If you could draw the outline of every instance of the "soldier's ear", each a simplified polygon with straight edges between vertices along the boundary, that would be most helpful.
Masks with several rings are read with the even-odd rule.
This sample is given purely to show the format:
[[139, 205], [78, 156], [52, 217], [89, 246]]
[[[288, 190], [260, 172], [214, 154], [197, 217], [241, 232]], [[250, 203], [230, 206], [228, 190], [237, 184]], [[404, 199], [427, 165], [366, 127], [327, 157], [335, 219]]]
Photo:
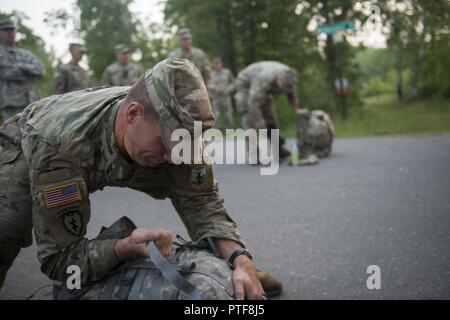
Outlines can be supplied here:
[[127, 123], [132, 124], [133, 124], [140, 118], [144, 116], [144, 108], [141, 103], [135, 102], [131, 102], [126, 108], [126, 119]]

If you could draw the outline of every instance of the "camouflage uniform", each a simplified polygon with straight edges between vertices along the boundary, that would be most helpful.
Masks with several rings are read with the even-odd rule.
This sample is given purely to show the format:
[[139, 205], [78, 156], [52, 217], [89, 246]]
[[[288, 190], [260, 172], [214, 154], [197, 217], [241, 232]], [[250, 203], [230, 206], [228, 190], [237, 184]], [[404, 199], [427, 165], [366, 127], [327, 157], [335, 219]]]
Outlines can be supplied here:
[[[132, 63], [121, 64], [117, 61], [116, 63], [109, 65], [105, 70], [103, 74], [103, 84], [110, 86], [130, 86], [134, 84], [139, 78], [143, 74], [143, 70], [139, 65]], [[125, 44], [120, 44], [115, 47], [116, 51], [116, 54], [129, 54], [130, 50]]]
[[115, 63], [108, 66], [104, 72], [102, 80], [104, 85], [115, 86], [129, 86], [134, 84], [139, 78], [143, 73], [142, 68], [136, 64], [132, 63], [129, 63], [125, 65], [122, 65], [118, 63]]
[[78, 63], [69, 63], [60, 66], [57, 71], [55, 75], [54, 82], [54, 94], [60, 94], [83, 89], [90, 87], [90, 83], [88, 74], [86, 70], [81, 67]]
[[194, 63], [194, 64], [200, 71], [204, 81], [206, 84], [209, 80], [211, 75], [211, 68], [209, 60], [204, 51], [198, 48], [192, 47], [190, 53], [185, 53], [179, 48], [171, 52], [169, 56], [171, 58], [187, 59]]
[[226, 121], [227, 128], [233, 128], [232, 106], [231, 102], [230, 95], [234, 88], [234, 79], [233, 75], [229, 69], [222, 68], [220, 72], [213, 70], [211, 74], [211, 78], [208, 84], [208, 90], [213, 94], [212, 101], [217, 125], [221, 123], [221, 118], [223, 115]]
[[[115, 239], [89, 240], [84, 237], [91, 213], [90, 209], [89, 194], [106, 186], [128, 187], [145, 193], [157, 199], [169, 198], [183, 221], [192, 239], [197, 240], [210, 237], [228, 239], [242, 243], [234, 221], [228, 216], [210, 165], [181, 165], [165, 164], [150, 168], [140, 166], [118, 150], [114, 134], [115, 117], [128, 90], [128, 86], [99, 89], [89, 89], [48, 97], [32, 104], [1, 127], [0, 135], [0, 249], [1, 282], [20, 248], [31, 244], [31, 220], [34, 228], [41, 270], [52, 279], [65, 282], [67, 266], [74, 264], [80, 266], [82, 273], [82, 284], [101, 279], [119, 262], [114, 252]], [[203, 106], [209, 109], [197, 108], [198, 95], [189, 96], [183, 91], [175, 99], [177, 83], [172, 83], [172, 89], [165, 87], [164, 79], [178, 79], [192, 81], [193, 77], [182, 77], [189, 72], [202, 85], [207, 100], [206, 90], [199, 74], [190, 62], [184, 61], [175, 61], [167, 59], [146, 73], [153, 87], [148, 89], [152, 103], [156, 102], [155, 94], [170, 92], [174, 95], [162, 96], [162, 101], [184, 101], [191, 111], [212, 114], [209, 102]], [[161, 113], [160, 127], [172, 121], [167, 117], [171, 112]], [[160, 111], [166, 104], [162, 103], [154, 107]], [[178, 72], [177, 76], [170, 75], [174, 70]], [[186, 83], [184, 89], [192, 84]]]
[[[296, 72], [288, 66], [275, 61], [262, 61], [250, 65], [239, 73], [236, 80], [236, 90], [235, 99], [237, 109], [242, 118], [244, 128], [249, 128], [262, 129], [267, 127], [272, 128], [278, 128], [276, 114], [273, 105], [273, 101], [272, 94], [281, 93], [285, 93], [287, 96], [291, 105], [298, 105], [298, 99], [296, 87]], [[281, 73], [288, 75], [289, 81], [286, 81], [286, 85], [281, 89], [277, 88], [276, 77]]]
[[10, 48], [0, 43], [0, 109], [4, 122], [15, 114], [22, 111], [28, 104], [40, 98], [40, 94], [37, 87], [36, 79], [45, 75], [45, 71], [42, 62], [33, 54], [26, 50], [18, 48]]

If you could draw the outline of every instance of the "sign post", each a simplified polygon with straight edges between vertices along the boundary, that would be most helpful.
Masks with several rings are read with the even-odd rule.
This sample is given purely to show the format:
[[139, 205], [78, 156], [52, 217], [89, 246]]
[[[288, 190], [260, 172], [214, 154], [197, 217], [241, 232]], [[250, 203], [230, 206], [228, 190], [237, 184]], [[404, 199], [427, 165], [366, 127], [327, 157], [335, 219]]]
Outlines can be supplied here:
[[[335, 85], [337, 93], [340, 97], [340, 103], [341, 115], [344, 120], [347, 116], [347, 110], [346, 101], [345, 97], [348, 91], [348, 82], [343, 76], [342, 68], [341, 63], [341, 52], [340, 43], [342, 40], [341, 36], [344, 31], [349, 30], [355, 30], [355, 21], [343, 21], [340, 22], [323, 25], [317, 28], [315, 32], [318, 35], [324, 33], [333, 36], [333, 40], [335, 44], [335, 61], [337, 73], [337, 77]], [[345, 81], [345, 90], [344, 87], [344, 79]]]

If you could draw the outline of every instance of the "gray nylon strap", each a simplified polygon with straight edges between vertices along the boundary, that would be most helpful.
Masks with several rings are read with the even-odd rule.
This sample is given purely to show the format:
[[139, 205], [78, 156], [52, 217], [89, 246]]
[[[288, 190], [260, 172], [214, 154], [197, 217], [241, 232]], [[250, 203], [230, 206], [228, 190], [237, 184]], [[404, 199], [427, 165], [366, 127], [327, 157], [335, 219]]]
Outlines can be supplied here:
[[139, 269], [136, 276], [133, 284], [130, 290], [128, 298], [130, 300], [139, 300], [140, 298], [140, 293], [143, 283], [144, 279], [146, 275], [146, 270], [144, 269]]
[[200, 294], [196, 287], [189, 282], [177, 271], [174, 268], [160, 253], [152, 240], [148, 245], [149, 254], [151, 259], [161, 272], [166, 279], [174, 285], [180, 290], [187, 295], [189, 300], [201, 300]]
[[116, 273], [107, 280], [106, 286], [103, 291], [99, 297], [99, 300], [111, 300], [113, 295], [114, 289], [117, 281], [119, 277], [119, 274]]

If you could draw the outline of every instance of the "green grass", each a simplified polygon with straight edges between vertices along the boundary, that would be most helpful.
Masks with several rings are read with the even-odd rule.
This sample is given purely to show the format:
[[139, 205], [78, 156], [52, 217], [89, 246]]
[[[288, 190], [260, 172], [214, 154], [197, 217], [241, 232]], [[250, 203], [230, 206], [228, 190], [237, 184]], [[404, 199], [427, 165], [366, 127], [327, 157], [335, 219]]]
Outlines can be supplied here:
[[409, 101], [398, 101], [395, 95], [382, 95], [374, 97], [367, 98], [364, 105], [359, 109], [353, 109], [347, 121], [343, 121], [337, 116], [333, 116], [337, 137], [358, 137], [392, 135], [426, 134], [450, 132], [450, 100], [438, 99], [417, 100]]

